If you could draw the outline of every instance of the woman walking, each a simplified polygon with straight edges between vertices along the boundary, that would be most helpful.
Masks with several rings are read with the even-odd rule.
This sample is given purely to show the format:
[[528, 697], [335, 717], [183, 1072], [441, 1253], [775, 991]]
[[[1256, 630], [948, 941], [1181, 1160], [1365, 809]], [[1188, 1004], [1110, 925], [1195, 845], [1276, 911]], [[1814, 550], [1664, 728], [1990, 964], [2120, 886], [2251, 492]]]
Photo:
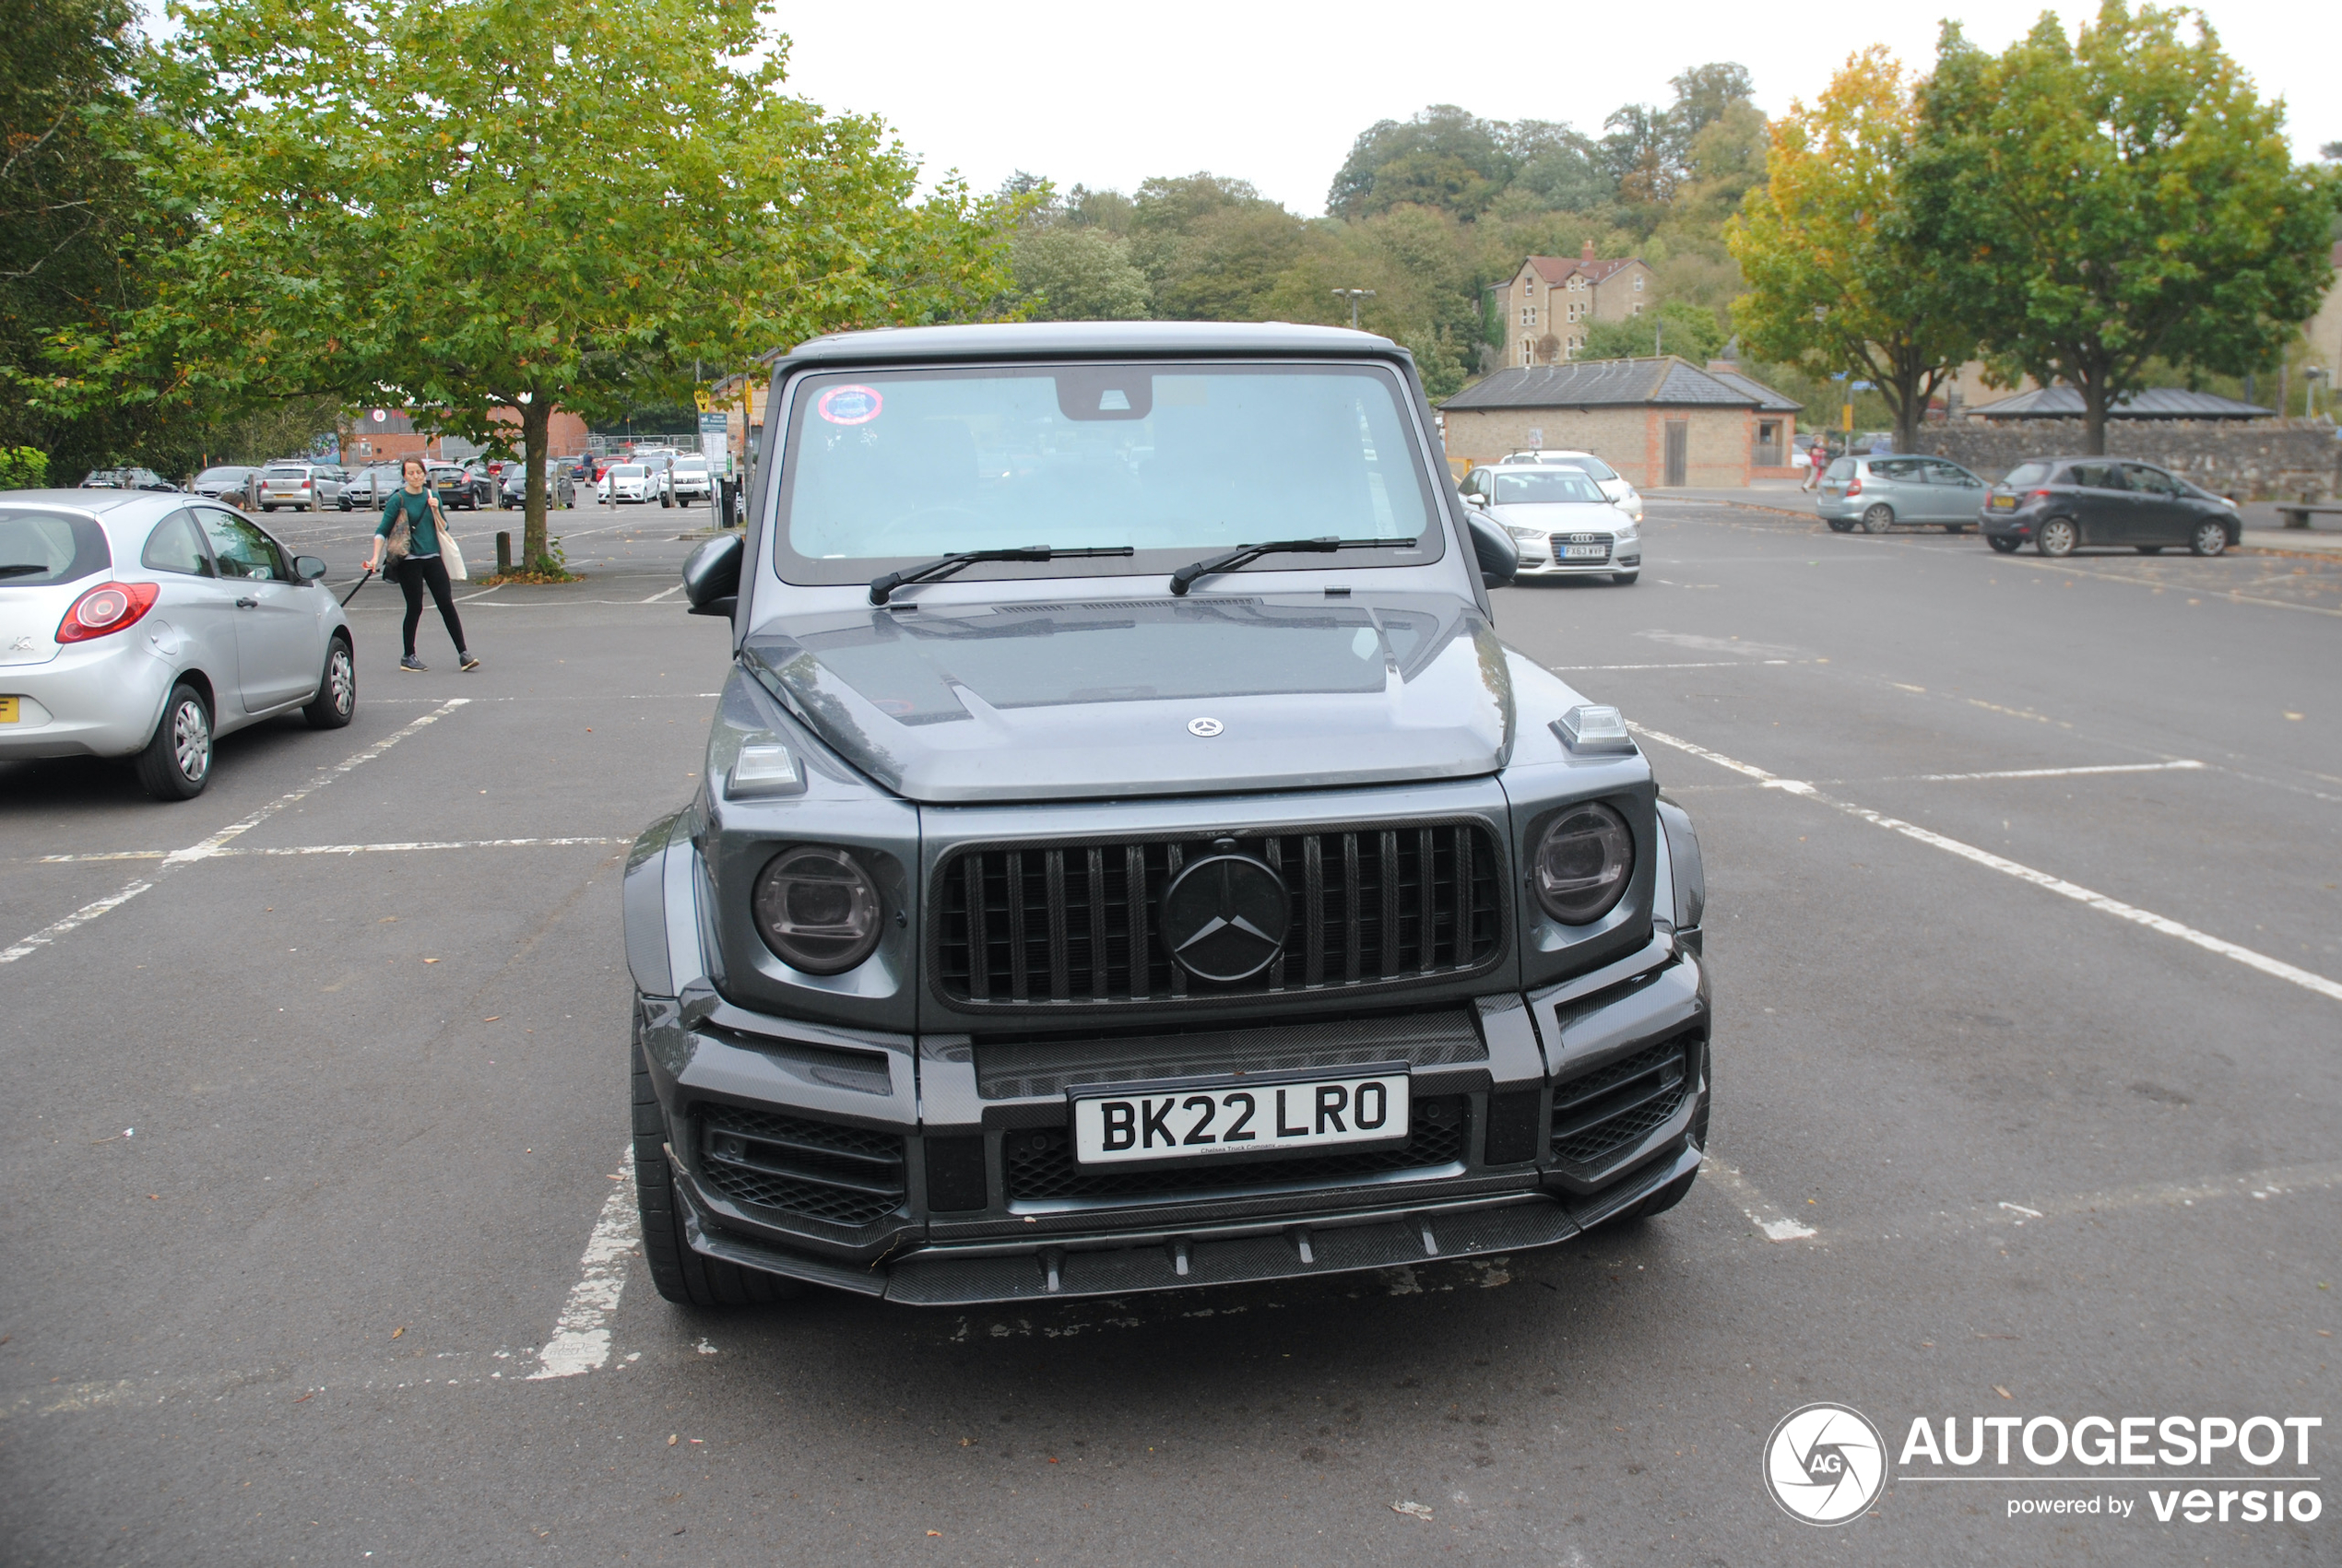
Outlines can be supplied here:
[[464, 632], [451, 596], [450, 582], [442, 554], [442, 532], [446, 526], [435, 497], [427, 488], [427, 467], [421, 458], [408, 457], [402, 465], [402, 487], [390, 494], [377, 529], [367, 569], [374, 570], [387, 554], [406, 601], [403, 634], [404, 654], [399, 666], [403, 671], [423, 673], [429, 668], [417, 657], [416, 636], [421, 617], [424, 592], [427, 587], [455, 648], [460, 669], [467, 673], [479, 669], [480, 661], [467, 650]]

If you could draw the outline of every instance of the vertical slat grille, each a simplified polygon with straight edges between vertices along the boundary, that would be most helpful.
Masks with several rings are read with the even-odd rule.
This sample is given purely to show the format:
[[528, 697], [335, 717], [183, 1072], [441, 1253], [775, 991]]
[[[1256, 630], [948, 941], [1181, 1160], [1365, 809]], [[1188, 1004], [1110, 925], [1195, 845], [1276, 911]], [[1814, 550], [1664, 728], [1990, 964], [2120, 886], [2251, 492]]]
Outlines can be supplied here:
[[[1485, 966], [1497, 956], [1504, 932], [1497, 847], [1484, 826], [1453, 822], [1286, 833], [1257, 833], [1092, 844], [971, 848], [947, 860], [932, 902], [936, 981], [947, 1000], [983, 1008], [1152, 1004], [1435, 982]], [[1236, 850], [1271, 867], [1287, 888], [1290, 911], [1283, 947], [1264, 971], [1241, 982], [1220, 984], [1196, 980], [1174, 961], [1161, 928], [1161, 894], [1189, 861], [1232, 837]]]

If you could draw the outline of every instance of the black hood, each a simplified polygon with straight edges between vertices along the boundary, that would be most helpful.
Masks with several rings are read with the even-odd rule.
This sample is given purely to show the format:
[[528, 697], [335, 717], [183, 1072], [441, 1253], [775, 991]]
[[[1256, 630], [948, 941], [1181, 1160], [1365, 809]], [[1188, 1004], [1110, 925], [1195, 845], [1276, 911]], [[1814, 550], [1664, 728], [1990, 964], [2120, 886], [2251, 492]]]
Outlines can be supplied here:
[[1485, 775], [1502, 767], [1512, 739], [1513, 700], [1501, 647], [1475, 607], [1445, 595], [1209, 597], [872, 609], [778, 618], [749, 635], [741, 648], [743, 663], [850, 761], [891, 790], [917, 802], [958, 803], [1335, 787]]

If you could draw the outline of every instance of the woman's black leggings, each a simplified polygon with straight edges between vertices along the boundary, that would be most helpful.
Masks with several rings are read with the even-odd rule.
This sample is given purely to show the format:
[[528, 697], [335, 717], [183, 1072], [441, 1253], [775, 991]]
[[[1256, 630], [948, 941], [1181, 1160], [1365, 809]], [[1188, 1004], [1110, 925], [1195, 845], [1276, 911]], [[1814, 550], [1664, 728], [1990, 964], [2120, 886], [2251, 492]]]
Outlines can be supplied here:
[[404, 654], [410, 658], [416, 654], [416, 636], [422, 614], [423, 594], [426, 585], [458, 654], [467, 649], [465, 636], [451, 596], [450, 582], [442, 558], [436, 556], [407, 558], [399, 567], [399, 583], [407, 603], [403, 627]]

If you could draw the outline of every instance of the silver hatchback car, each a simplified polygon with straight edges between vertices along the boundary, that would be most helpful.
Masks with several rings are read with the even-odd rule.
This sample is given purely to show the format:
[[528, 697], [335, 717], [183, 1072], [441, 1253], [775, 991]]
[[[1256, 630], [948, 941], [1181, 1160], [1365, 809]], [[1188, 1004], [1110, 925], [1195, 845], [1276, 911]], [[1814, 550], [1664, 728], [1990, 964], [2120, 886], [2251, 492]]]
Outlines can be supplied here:
[[190, 799], [209, 782], [215, 737], [298, 709], [313, 728], [341, 728], [354, 714], [357, 688], [351, 634], [341, 607], [323, 584], [324, 560], [293, 555], [250, 519], [208, 499], [124, 491], [0, 491], [0, 760], [84, 755], [132, 759], [142, 785], [158, 799]]
[[1851, 532], [1858, 525], [1870, 534], [1884, 534], [1897, 525], [1941, 526], [1957, 535], [1976, 525], [1987, 491], [1983, 479], [1959, 465], [1938, 457], [1904, 454], [1839, 457], [1826, 470], [1816, 501], [1817, 514], [1836, 532]]

